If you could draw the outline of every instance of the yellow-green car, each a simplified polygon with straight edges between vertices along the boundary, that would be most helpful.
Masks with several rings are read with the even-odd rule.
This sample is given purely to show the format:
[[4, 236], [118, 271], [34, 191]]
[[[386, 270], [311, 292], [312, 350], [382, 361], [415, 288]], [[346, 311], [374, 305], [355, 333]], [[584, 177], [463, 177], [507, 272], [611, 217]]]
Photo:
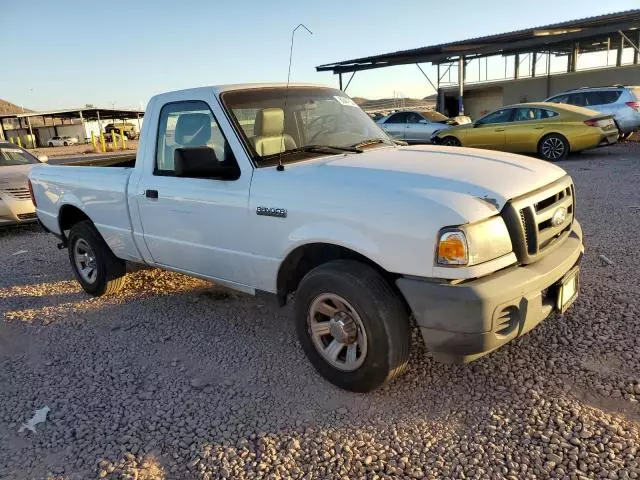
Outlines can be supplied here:
[[545, 160], [556, 161], [565, 158], [568, 153], [610, 144], [617, 143], [618, 131], [613, 120], [613, 116], [584, 108], [571, 105], [539, 102], [511, 105], [492, 112], [473, 123], [457, 126], [437, 132], [432, 138], [432, 143], [443, 145], [471, 147], [498, 150], [517, 153], [536, 153]]

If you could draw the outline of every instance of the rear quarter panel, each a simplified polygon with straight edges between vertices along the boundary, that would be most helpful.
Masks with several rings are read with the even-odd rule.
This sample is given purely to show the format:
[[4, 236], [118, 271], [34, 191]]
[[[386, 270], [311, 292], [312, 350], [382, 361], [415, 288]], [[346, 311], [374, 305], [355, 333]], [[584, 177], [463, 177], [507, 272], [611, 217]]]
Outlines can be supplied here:
[[91, 220], [117, 257], [138, 262], [141, 258], [133, 241], [127, 198], [127, 187], [131, 169], [116, 167], [47, 166], [34, 167], [30, 176], [38, 206], [36, 210], [38, 217], [45, 227], [57, 234], [62, 233], [59, 222], [59, 217], [62, 209], [67, 206], [73, 206], [84, 212]]
[[581, 119], [580, 121], [575, 121], [560, 123], [557, 132], [566, 137], [570, 145], [570, 151], [574, 152], [598, 146], [603, 137], [601, 128], [586, 126]]

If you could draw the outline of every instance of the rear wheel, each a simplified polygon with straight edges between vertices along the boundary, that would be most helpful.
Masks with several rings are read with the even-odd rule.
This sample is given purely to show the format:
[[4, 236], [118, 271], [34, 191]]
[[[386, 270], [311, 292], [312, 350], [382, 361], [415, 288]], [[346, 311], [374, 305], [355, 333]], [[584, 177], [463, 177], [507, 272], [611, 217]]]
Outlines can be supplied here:
[[124, 261], [116, 257], [90, 221], [82, 221], [75, 224], [71, 229], [69, 236], [68, 246], [70, 261], [75, 277], [86, 292], [93, 296], [99, 296], [117, 293], [125, 284], [126, 265]]
[[564, 136], [557, 134], [551, 134], [544, 137], [540, 142], [538, 148], [538, 153], [541, 158], [551, 162], [565, 159], [569, 152], [569, 144]]
[[68, 146], [68, 142], [65, 141], [63, 144], [64, 146]]
[[451, 136], [447, 136], [445, 137], [444, 137], [441, 143], [442, 145], [449, 146], [454, 146], [458, 147], [461, 146], [461, 142], [455, 137]]
[[49, 147], [53, 147], [54, 146], [52, 142], [49, 142], [48, 145]]
[[304, 277], [295, 295], [295, 321], [298, 338], [307, 356], [318, 372], [330, 382], [343, 389], [359, 392], [365, 392], [375, 389], [403, 373], [407, 366], [409, 347], [409, 326], [407, 313], [401, 300], [381, 275], [368, 265], [350, 260], [335, 260], [315, 268]]

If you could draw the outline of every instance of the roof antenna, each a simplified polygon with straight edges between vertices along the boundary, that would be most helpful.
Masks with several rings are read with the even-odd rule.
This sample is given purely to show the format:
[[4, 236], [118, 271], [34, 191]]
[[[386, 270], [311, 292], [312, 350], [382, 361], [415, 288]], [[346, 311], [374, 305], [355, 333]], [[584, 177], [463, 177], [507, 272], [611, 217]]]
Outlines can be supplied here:
[[[287, 83], [285, 93], [283, 116], [286, 112], [287, 103], [288, 97], [288, 92], [290, 80], [290, 76], [292, 60], [292, 56], [295, 32], [302, 26], [309, 34], [313, 35], [313, 32], [308, 29], [305, 25], [301, 23], [296, 27], [292, 31], [291, 41], [290, 48], [290, 54], [288, 70]], [[279, 158], [278, 161], [277, 171], [284, 171], [284, 167], [282, 163], [282, 155], [283, 151], [281, 147]], [[284, 121], [283, 123], [283, 135], [284, 133]]]

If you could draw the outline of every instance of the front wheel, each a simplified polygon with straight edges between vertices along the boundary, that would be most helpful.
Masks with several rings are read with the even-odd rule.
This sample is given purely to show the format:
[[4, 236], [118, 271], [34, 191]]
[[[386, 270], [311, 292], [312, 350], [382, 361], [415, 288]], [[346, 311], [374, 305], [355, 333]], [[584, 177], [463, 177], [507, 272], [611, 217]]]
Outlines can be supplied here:
[[85, 291], [91, 295], [96, 297], [104, 295], [117, 293], [125, 284], [126, 265], [124, 261], [116, 257], [90, 221], [82, 221], [73, 225], [69, 234], [68, 244], [69, 256], [74, 275]]
[[68, 142], [64, 142], [63, 144], [64, 146], [68, 146]]
[[48, 145], [49, 147], [53, 147], [55, 145], [51, 142], [49, 142]]
[[558, 161], [566, 158], [569, 152], [569, 144], [564, 136], [557, 134], [549, 134], [540, 141], [538, 148], [538, 153], [541, 158], [548, 161]]
[[457, 147], [461, 146], [461, 142], [455, 137], [451, 136], [447, 136], [442, 139], [441, 145], [449, 146], [453, 146]]
[[386, 280], [373, 268], [360, 262], [349, 260], [335, 260], [315, 268], [304, 277], [296, 293], [294, 310], [297, 335], [305, 353], [318, 372], [326, 379], [340, 388], [357, 392], [368, 392], [390, 381], [405, 371], [409, 352], [409, 328], [408, 315], [399, 297], [390, 287]]

